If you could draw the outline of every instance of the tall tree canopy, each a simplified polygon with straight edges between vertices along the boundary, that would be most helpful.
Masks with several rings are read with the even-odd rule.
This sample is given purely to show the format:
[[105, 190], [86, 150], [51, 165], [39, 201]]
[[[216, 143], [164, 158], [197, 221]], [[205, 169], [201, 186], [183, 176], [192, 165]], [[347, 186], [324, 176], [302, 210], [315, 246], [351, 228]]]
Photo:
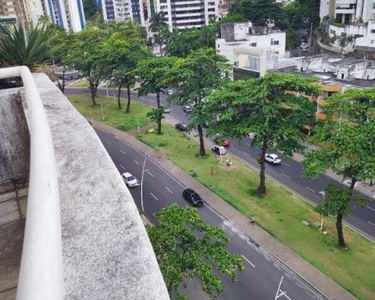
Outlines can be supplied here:
[[164, 20], [167, 13], [163, 11], [160, 11], [160, 12], [152, 14], [150, 20], [150, 29], [155, 35], [155, 42], [159, 44], [160, 52], [160, 56], [163, 56], [163, 48], [162, 46], [166, 40], [169, 34], [169, 30], [168, 25]]
[[135, 78], [134, 71], [139, 63], [143, 60], [152, 56], [149, 50], [145, 45], [145, 41], [142, 36], [141, 27], [132, 22], [128, 21], [129, 22], [117, 22], [115, 29], [111, 28], [112, 34], [103, 42], [101, 52], [101, 61], [103, 73], [106, 75], [106, 80], [110, 80], [111, 84], [118, 88], [118, 108], [121, 109], [121, 103], [120, 99], [122, 86], [126, 86], [128, 99], [126, 111], [129, 114], [131, 101], [130, 94], [130, 88], [132, 84], [135, 84]]
[[190, 120], [189, 128], [197, 127], [200, 143], [200, 148], [199, 155], [204, 156], [206, 155], [202, 125], [206, 120], [205, 116], [201, 112], [204, 104], [203, 100], [215, 90], [220, 88], [224, 85], [225, 79], [223, 76], [228, 70], [229, 66], [225, 57], [217, 54], [215, 49], [202, 49], [192, 52], [184, 59], [179, 59], [176, 63], [167, 77], [166, 83], [177, 90], [170, 98], [172, 102], [182, 105], [193, 105], [193, 109], [189, 116]]
[[[324, 123], [316, 128], [312, 141], [324, 145], [322, 148], [307, 153], [303, 162], [305, 177], [315, 178], [327, 170], [331, 169], [338, 174], [351, 181], [349, 188], [349, 195], [340, 201], [346, 201], [349, 208], [351, 198], [353, 198], [355, 185], [358, 180], [364, 181], [375, 179], [375, 89], [367, 90], [356, 90], [352, 89], [345, 92], [336, 94], [328, 99], [324, 108], [326, 110], [327, 116]], [[345, 242], [341, 231], [339, 230], [338, 226], [339, 241], [339, 245], [345, 248]]]
[[311, 124], [314, 113], [314, 106], [302, 93], [319, 94], [319, 88], [315, 85], [316, 79], [295, 75], [271, 73], [261, 78], [242, 81], [229, 82], [226, 88], [215, 91], [204, 106], [202, 114], [210, 116], [217, 116], [218, 121], [213, 123], [208, 130], [208, 134], [225, 133], [225, 135], [240, 139], [250, 133], [255, 134], [251, 144], [261, 148], [261, 153], [258, 160], [260, 165], [260, 183], [258, 188], [259, 194], [266, 194], [265, 173], [265, 155], [269, 149], [280, 151], [286, 156], [291, 156], [295, 150], [303, 150], [303, 129], [305, 125]]
[[153, 57], [139, 63], [136, 70], [134, 72], [141, 87], [137, 88], [139, 96], [143, 96], [151, 93], [156, 95], [157, 108], [152, 111], [149, 116], [158, 123], [158, 134], [161, 134], [161, 121], [163, 117], [164, 109], [160, 103], [160, 95], [164, 90], [167, 86], [165, 82], [167, 76], [171, 70], [176, 61], [176, 57]]
[[155, 226], [146, 226], [148, 234], [154, 249], [160, 267], [169, 292], [172, 299], [186, 299], [180, 293], [179, 288], [186, 286], [187, 282], [197, 277], [202, 284], [202, 289], [214, 299], [222, 293], [224, 289], [220, 279], [217, 275], [217, 271], [227, 276], [231, 277], [234, 282], [237, 278], [237, 271], [244, 269], [240, 256], [231, 254], [227, 250], [230, 244], [229, 239], [222, 230], [218, 227], [205, 224], [195, 208], [181, 208], [176, 204], [172, 204], [171, 206], [164, 208], [155, 215], [159, 218], [159, 225]]

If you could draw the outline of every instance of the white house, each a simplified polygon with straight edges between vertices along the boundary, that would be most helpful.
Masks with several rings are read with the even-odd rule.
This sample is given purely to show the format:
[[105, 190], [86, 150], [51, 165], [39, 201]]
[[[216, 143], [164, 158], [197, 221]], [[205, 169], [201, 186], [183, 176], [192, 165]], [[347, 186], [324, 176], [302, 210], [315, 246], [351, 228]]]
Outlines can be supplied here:
[[233, 64], [236, 69], [243, 69], [251, 72], [254, 77], [262, 76], [270, 69], [274, 69], [285, 56], [285, 32], [281, 32], [280, 30], [268, 27], [253, 27], [251, 22], [246, 23], [226, 24], [221, 26], [221, 38], [216, 40], [216, 49], [218, 53], [224, 56]]

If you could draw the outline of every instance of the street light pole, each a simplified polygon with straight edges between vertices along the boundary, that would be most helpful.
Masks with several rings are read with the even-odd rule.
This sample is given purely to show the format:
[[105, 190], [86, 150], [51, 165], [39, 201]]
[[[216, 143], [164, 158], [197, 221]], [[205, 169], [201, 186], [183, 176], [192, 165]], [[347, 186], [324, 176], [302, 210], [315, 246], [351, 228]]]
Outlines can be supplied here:
[[[325, 199], [326, 193], [324, 192], [326, 191], [320, 191], [319, 194], [322, 195], [323, 202]], [[321, 216], [321, 223], [320, 230], [323, 230], [323, 219], [324, 217], [322, 213]]]
[[144, 211], [143, 196], [143, 184], [144, 178], [145, 166], [147, 159], [148, 158], [145, 158], [143, 164], [142, 170], [141, 183], [141, 209], [143, 213]]

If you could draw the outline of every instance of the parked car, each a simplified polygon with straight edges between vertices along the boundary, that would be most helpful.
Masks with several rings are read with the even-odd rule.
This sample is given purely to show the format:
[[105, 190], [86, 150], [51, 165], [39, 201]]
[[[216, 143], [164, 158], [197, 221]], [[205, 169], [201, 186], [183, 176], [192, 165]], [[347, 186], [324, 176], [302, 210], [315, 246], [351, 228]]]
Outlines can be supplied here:
[[175, 128], [181, 131], [186, 131], [187, 129], [187, 125], [183, 123], [179, 123], [175, 125]]
[[164, 113], [170, 113], [171, 109], [169, 107], [165, 107], [164, 109]]
[[203, 205], [203, 201], [199, 195], [192, 189], [190, 188], [188, 188], [183, 191], [183, 195], [184, 199], [188, 201], [194, 206], [200, 207]]
[[73, 80], [74, 79], [73, 75], [61, 75], [60, 74], [59, 79], [64, 80]]
[[226, 153], [226, 149], [222, 146], [213, 146], [211, 149], [213, 152], [220, 155], [221, 153], [221, 155], [225, 155]]
[[307, 51], [309, 48], [309, 44], [305, 42], [302, 42], [300, 46], [300, 49], [302, 49], [302, 51]]
[[172, 89], [168, 89], [167, 92], [168, 95], [173, 95], [173, 90]]
[[192, 107], [190, 105], [187, 105], [183, 106], [183, 111], [187, 113], [190, 113], [192, 111]]
[[219, 145], [223, 146], [224, 147], [229, 147], [231, 142], [230, 141], [230, 140], [224, 137], [222, 137], [218, 136], [220, 137], [216, 137], [214, 141]]
[[140, 183], [131, 173], [127, 172], [126, 172], [122, 174], [123, 179], [126, 184], [128, 187], [132, 187], [139, 186], [140, 184]]
[[274, 165], [279, 165], [281, 163], [281, 159], [275, 154], [266, 154], [265, 157], [266, 162], [270, 163]]

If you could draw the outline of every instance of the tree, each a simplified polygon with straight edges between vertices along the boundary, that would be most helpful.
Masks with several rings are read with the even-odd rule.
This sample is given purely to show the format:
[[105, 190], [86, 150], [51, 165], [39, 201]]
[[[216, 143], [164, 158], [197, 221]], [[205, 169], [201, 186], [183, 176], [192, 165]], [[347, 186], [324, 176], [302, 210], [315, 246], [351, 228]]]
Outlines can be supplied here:
[[137, 80], [140, 84], [140, 87], [138, 89], [138, 95], [141, 96], [147, 95], [151, 93], [156, 95], [157, 109], [153, 111], [151, 115], [152, 119], [156, 121], [158, 125], [158, 134], [161, 134], [161, 121], [163, 117], [164, 109], [160, 103], [160, 95], [167, 86], [165, 82], [166, 77], [171, 70], [177, 59], [173, 57], [153, 57], [139, 63], [137, 69], [133, 72], [137, 76]]
[[233, 281], [237, 281], [237, 271], [244, 269], [240, 256], [231, 254], [226, 250], [230, 244], [229, 238], [225, 234], [221, 228], [205, 224], [195, 208], [181, 208], [176, 204], [172, 204], [171, 206], [164, 208], [155, 215], [159, 218], [159, 225], [155, 226], [146, 226], [148, 234], [152, 244], [170, 295], [172, 299], [186, 299], [179, 292], [179, 287], [185, 287], [188, 281], [197, 278], [201, 281], [203, 290], [209, 294], [212, 299], [214, 299], [223, 292], [223, 286], [220, 279], [217, 276], [217, 270], [223, 274], [231, 277]]
[[[342, 222], [343, 217], [348, 215], [352, 211], [353, 207], [350, 202], [352, 195], [352, 191], [343, 189], [333, 184], [329, 184], [325, 190], [325, 196], [322, 203], [318, 205], [315, 209], [318, 212], [323, 216], [336, 215], [336, 228], [338, 236], [338, 245], [343, 248], [346, 246], [343, 233]], [[363, 206], [370, 200], [362, 196], [357, 195], [355, 199], [357, 201]]]
[[150, 20], [150, 30], [157, 35], [155, 35], [156, 42], [159, 44], [160, 50], [160, 56], [163, 56], [163, 50], [162, 45], [166, 39], [169, 34], [169, 31], [167, 23], [166, 24], [164, 20], [167, 13], [163, 11], [160, 11], [160, 12], [152, 14]]
[[231, 82], [223, 89], [215, 91], [208, 99], [202, 114], [210, 116], [217, 116], [218, 121], [212, 123], [207, 134], [223, 133], [227, 136], [240, 139], [250, 133], [254, 134], [251, 146], [256, 146], [262, 148], [258, 161], [260, 165], [260, 183], [258, 189], [260, 194], [265, 195], [267, 191], [265, 181], [265, 156], [269, 148], [282, 152], [284, 156], [291, 156], [295, 150], [303, 150], [303, 129], [305, 125], [311, 124], [311, 116], [315, 116], [313, 104], [302, 93], [319, 94], [319, 88], [314, 84], [316, 80], [312, 78], [288, 74], [271, 73], [261, 78]]
[[169, 36], [166, 41], [166, 45], [164, 50], [166, 55], [170, 56], [183, 57], [185, 58], [190, 52], [198, 50], [202, 46], [199, 40], [200, 37], [199, 30], [195, 28], [190, 29], [182, 30], [175, 29]]
[[130, 22], [116, 22], [116, 27], [110, 37], [104, 41], [101, 51], [101, 58], [103, 67], [103, 71], [106, 76], [106, 79], [111, 81], [111, 84], [118, 87], [118, 108], [121, 109], [121, 88], [126, 85], [128, 98], [126, 112], [129, 113], [131, 101], [130, 92], [130, 88], [132, 84], [135, 84], [135, 78], [134, 71], [141, 60], [151, 56], [150, 52], [144, 44], [141, 34], [140, 27], [134, 23]]
[[[349, 90], [341, 94], [337, 94], [327, 99], [325, 107], [327, 115], [324, 124], [314, 129], [315, 133], [312, 139], [313, 143], [321, 143], [324, 147], [307, 153], [303, 161], [304, 171], [304, 176], [311, 178], [316, 178], [322, 173], [329, 169], [344, 177], [344, 179], [350, 179], [350, 187], [349, 185], [350, 197], [345, 198], [348, 203], [353, 195], [355, 185], [358, 180], [364, 181], [374, 179], [375, 177], [375, 130], [375, 89], [369, 90]], [[344, 240], [339, 240], [340, 246], [344, 246]]]
[[290, 27], [289, 27], [286, 32], [286, 47], [288, 50], [292, 50], [297, 48], [301, 44], [301, 40], [297, 33], [296, 34], [295, 30]]
[[53, 58], [56, 48], [51, 46], [51, 42], [54, 37], [54, 30], [46, 30], [45, 26], [40, 27], [31, 25], [30, 26], [29, 30], [25, 30], [20, 23], [18, 26], [14, 25], [12, 29], [5, 25], [0, 25], [0, 60], [7, 66], [19, 66], [23, 65], [28, 67], [32, 70], [39, 65]]
[[107, 31], [101, 28], [87, 27], [87, 28], [77, 33], [69, 33], [68, 46], [70, 50], [65, 56], [63, 60], [66, 65], [81, 72], [83, 77], [86, 78], [89, 83], [89, 87], [93, 106], [97, 105], [95, 99], [98, 86], [105, 75], [103, 71], [103, 62], [101, 54], [101, 47], [105, 40], [109, 35]]
[[206, 156], [203, 131], [202, 126], [206, 120], [206, 116], [202, 114], [202, 109], [204, 105], [204, 99], [215, 90], [221, 88], [224, 84], [226, 80], [223, 76], [228, 72], [229, 66], [225, 57], [217, 54], [215, 49], [208, 48], [192, 52], [184, 59], [179, 59], [173, 67], [167, 78], [167, 83], [176, 88], [176, 92], [170, 97], [171, 102], [177, 103], [181, 105], [193, 104], [194, 108], [190, 114], [190, 122], [189, 127], [192, 128], [196, 126], [198, 131], [200, 144], [199, 156]]
[[240, 3], [242, 3], [243, 12], [246, 19], [250, 20], [255, 26], [263, 26], [267, 25], [267, 20], [275, 20], [280, 14], [281, 6], [273, 0], [244, 0]]
[[83, 4], [85, 17], [86, 20], [89, 20], [95, 15], [99, 12], [100, 12], [100, 8], [98, 7], [97, 0], [83, 0]]

